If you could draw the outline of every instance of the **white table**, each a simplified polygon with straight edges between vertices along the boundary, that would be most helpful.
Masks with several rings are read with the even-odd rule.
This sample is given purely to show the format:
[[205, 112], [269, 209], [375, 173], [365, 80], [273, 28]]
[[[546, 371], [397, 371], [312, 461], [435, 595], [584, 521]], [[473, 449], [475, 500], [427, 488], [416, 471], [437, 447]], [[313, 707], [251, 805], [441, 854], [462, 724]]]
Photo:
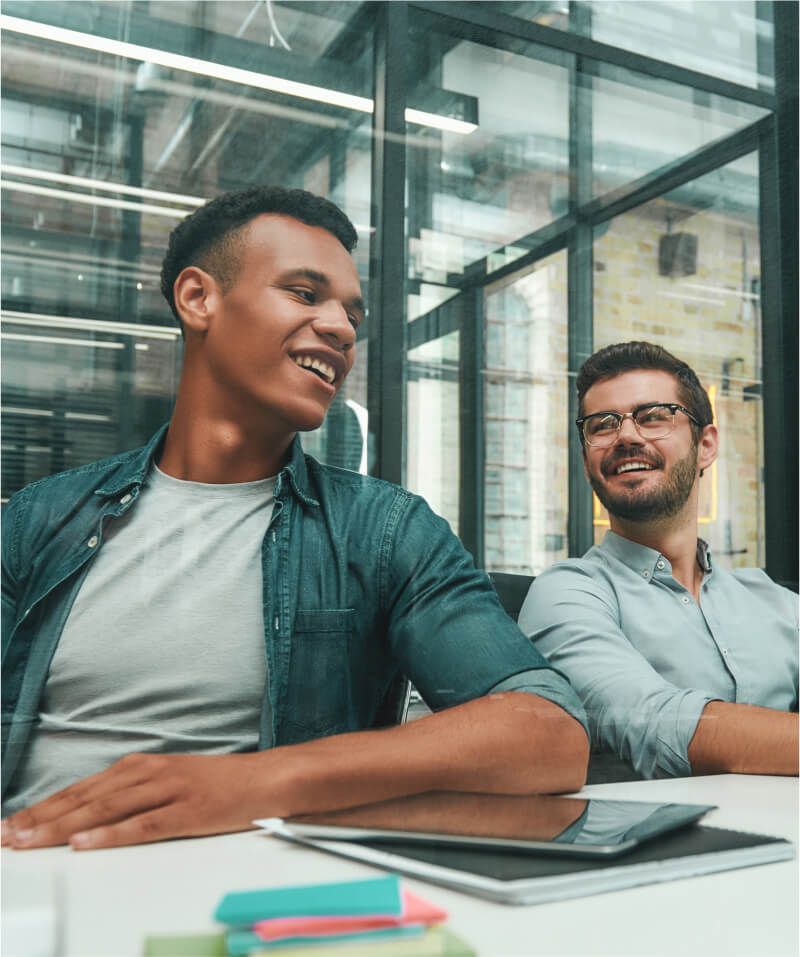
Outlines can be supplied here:
[[[798, 868], [795, 860], [562, 902], [528, 907], [506, 907], [409, 879], [408, 883], [450, 912], [449, 926], [473, 945], [482, 957], [569, 955], [579, 957], [663, 955], [669, 957], [797, 956], [798, 952]], [[146, 846], [80, 853], [63, 848], [21, 852], [2, 850], [4, 903], [14, 897], [5, 891], [30, 881], [60, 886], [63, 921], [62, 957], [133, 957], [141, 954], [143, 937], [151, 933], [201, 932], [216, 929], [209, 917], [222, 894], [229, 890], [352, 878], [376, 873], [367, 866], [290, 845], [251, 832], [227, 836], [168, 842]], [[798, 783], [796, 779], [727, 775], [723, 776], [599, 785], [585, 788], [581, 794], [612, 798], [718, 804], [705, 823], [784, 837], [798, 842]]]

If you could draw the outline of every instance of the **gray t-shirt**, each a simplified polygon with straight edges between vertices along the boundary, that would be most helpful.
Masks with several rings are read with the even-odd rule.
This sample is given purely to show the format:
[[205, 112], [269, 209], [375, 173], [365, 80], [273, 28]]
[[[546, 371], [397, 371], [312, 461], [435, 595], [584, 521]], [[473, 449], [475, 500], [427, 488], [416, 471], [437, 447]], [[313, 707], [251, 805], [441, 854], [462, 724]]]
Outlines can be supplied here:
[[4, 815], [33, 803], [135, 751], [216, 754], [256, 749], [267, 684], [263, 615], [261, 545], [272, 514], [275, 478], [240, 484], [213, 485], [177, 480], [153, 467], [135, 507], [107, 527], [103, 543], [75, 599], [50, 668], [36, 731], [3, 810]]

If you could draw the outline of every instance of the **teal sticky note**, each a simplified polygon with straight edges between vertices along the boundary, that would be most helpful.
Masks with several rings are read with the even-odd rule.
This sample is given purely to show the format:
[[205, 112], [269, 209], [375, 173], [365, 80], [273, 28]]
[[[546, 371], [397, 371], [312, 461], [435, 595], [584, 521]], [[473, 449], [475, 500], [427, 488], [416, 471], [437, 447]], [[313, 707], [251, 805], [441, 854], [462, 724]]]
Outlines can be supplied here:
[[234, 926], [249, 926], [257, 921], [277, 917], [364, 915], [368, 914], [397, 915], [402, 914], [402, 901], [399, 880], [395, 875], [365, 880], [285, 887], [227, 893], [215, 909], [214, 920]]
[[230, 957], [245, 957], [253, 951], [264, 950], [264, 941], [251, 931], [245, 930], [233, 930], [227, 932], [224, 936], [226, 947], [226, 954]]

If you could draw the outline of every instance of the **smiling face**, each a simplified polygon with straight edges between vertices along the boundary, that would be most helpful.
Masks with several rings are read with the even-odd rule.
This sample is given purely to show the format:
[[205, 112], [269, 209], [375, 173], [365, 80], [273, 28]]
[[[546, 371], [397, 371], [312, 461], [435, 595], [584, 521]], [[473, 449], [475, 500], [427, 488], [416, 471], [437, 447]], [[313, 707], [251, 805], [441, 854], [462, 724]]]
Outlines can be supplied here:
[[[696, 504], [696, 485], [700, 470], [709, 466], [716, 456], [716, 430], [714, 426], [705, 426], [699, 443], [693, 432], [689, 418], [679, 410], [675, 416], [675, 430], [662, 438], [646, 440], [641, 437], [630, 418], [624, 419], [613, 443], [606, 447], [583, 446], [585, 470], [593, 489], [611, 517], [613, 528], [615, 519], [633, 522], [645, 522], [671, 518], [683, 510], [691, 498]], [[666, 371], [644, 369], [627, 372], [596, 383], [585, 393], [582, 416], [604, 411], [629, 412], [650, 403], [682, 403], [675, 377]]]
[[364, 309], [358, 276], [352, 257], [330, 232], [282, 215], [261, 214], [244, 227], [238, 274], [227, 291], [198, 267], [190, 267], [178, 278], [176, 289], [187, 338], [186, 373], [191, 362], [201, 362], [206, 389], [212, 390], [220, 408], [239, 421], [269, 422], [271, 434], [289, 434], [318, 428], [354, 361], [356, 328], [363, 318]]

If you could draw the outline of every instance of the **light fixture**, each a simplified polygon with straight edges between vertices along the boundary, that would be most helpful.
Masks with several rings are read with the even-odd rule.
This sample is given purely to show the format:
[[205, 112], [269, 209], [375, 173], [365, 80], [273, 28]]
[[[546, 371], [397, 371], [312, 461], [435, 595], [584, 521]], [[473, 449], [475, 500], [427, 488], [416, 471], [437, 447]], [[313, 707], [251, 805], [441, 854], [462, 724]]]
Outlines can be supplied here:
[[87, 331], [98, 333], [111, 333], [115, 334], [175, 341], [181, 336], [180, 328], [168, 326], [158, 326], [112, 321], [3, 310], [1, 314], [3, 321], [9, 324], [36, 327], [46, 327]]
[[[91, 205], [129, 210], [180, 219], [188, 215], [191, 210], [161, 206], [65, 190], [12, 180], [0, 179], [0, 187], [19, 192], [48, 196]], [[81, 177], [73, 177], [66, 174], [52, 174], [48, 171], [28, 170], [23, 167], [14, 167], [25, 171], [24, 175], [29, 178], [56, 179], [61, 182], [87, 181]], [[92, 188], [102, 188], [109, 192], [129, 192], [134, 188], [107, 181], [103, 187], [93, 185]], [[373, 227], [354, 222], [354, 227], [359, 234], [372, 234], [376, 231]], [[203, 197], [176, 197], [181, 203], [191, 200], [193, 205], [199, 206], [208, 201]], [[160, 191], [141, 190], [142, 193], [159, 193]], [[5, 171], [8, 167], [2, 166], [0, 171]], [[171, 194], [160, 193], [171, 198]], [[36, 175], [46, 172], [46, 176]], [[90, 181], [98, 184], [103, 181]]]
[[[131, 43], [2, 14], [0, 18], [0, 28], [7, 31], [139, 61], [215, 79], [344, 108], [370, 115], [374, 109], [373, 99], [279, 77]], [[471, 133], [478, 126], [453, 118], [406, 108], [405, 115], [407, 122], [463, 134]]]
[[146, 213], [180, 219], [188, 215], [191, 210], [166, 207], [109, 197], [96, 196], [29, 183], [24, 183], [14, 180], [0, 179], [0, 187], [20, 192], [64, 199], [68, 201]]
[[2, 332], [0, 335], [4, 340], [23, 341], [71, 346], [77, 346], [101, 349], [121, 349], [125, 348], [124, 343], [119, 343], [99, 341], [76, 339], [48, 336], [35, 336]]
[[4, 163], [0, 165], [0, 173], [22, 177], [26, 179], [36, 179], [116, 193], [132, 195], [152, 199], [184, 204], [192, 206], [200, 206], [207, 202], [205, 198], [182, 194], [178, 194], [127, 185], [110, 181], [77, 176]]

